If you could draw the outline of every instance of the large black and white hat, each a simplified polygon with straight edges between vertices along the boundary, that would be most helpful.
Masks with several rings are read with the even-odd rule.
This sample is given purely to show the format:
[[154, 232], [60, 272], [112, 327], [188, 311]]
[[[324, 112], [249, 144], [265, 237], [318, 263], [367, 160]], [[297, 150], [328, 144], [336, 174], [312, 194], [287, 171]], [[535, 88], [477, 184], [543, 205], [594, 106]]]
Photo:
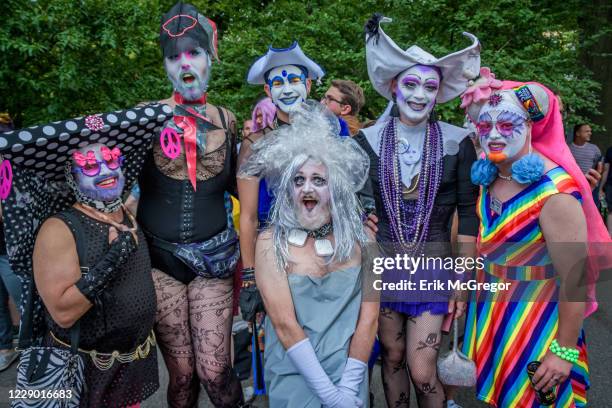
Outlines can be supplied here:
[[[124, 193], [128, 192], [135, 183], [146, 158], [154, 136], [172, 115], [172, 110], [168, 105], [151, 104], [141, 107], [55, 122], [8, 132], [0, 133], [0, 154], [4, 160], [2, 166], [9, 162], [12, 169], [12, 186], [9, 194], [2, 202], [7, 250], [12, 269], [21, 278], [23, 285], [22, 312], [32, 313], [33, 337], [37, 338], [42, 334], [36, 331], [42, 329], [42, 308], [32, 280], [32, 257], [37, 231], [46, 219], [74, 204], [76, 199], [65, 178], [65, 168], [75, 151], [90, 144], [101, 143], [109, 147], [119, 147], [125, 158], [122, 168], [125, 179]], [[27, 346], [30, 339], [24, 339], [26, 343], [20, 342], [21, 346]], [[2, 180], [3, 185], [7, 185], [7, 180]]]
[[34, 171], [37, 176], [50, 180], [62, 180], [64, 176], [64, 166], [66, 161], [70, 159], [73, 153], [80, 148], [95, 143], [101, 143], [111, 147], [118, 147], [125, 155], [142, 144], [148, 142], [172, 114], [172, 110], [169, 106], [160, 104], [151, 104], [146, 106], [107, 113], [87, 116], [30, 127], [18, 130], [0, 133], [0, 153], [4, 160], [8, 159], [13, 166]]

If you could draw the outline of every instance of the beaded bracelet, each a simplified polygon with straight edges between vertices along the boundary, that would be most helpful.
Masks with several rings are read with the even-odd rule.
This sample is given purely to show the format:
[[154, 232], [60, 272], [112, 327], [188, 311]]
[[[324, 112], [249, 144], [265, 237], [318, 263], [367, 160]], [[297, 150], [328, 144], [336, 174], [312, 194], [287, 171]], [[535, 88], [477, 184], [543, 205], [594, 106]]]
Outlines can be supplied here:
[[549, 349], [552, 353], [565, 360], [572, 363], [577, 363], [579, 356], [579, 350], [574, 348], [568, 347], [561, 347], [556, 339], [553, 339]]

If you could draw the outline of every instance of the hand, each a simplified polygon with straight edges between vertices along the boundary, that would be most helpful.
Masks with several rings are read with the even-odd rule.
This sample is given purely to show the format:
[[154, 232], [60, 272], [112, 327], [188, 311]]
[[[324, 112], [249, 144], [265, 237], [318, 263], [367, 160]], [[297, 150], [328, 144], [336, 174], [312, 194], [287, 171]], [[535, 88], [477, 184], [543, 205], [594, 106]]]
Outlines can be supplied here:
[[264, 308], [263, 301], [259, 292], [255, 284], [251, 285], [251, 286], [242, 288], [239, 295], [239, 304], [243, 320], [248, 322], [252, 321], [258, 312], [263, 312]]
[[467, 303], [464, 301], [458, 300], [456, 300], [460, 298], [455, 296], [449, 300], [448, 307], [448, 312], [449, 314], [453, 314], [453, 319], [458, 319], [464, 314], [467, 307]]
[[536, 390], [542, 390], [543, 392], [547, 392], [554, 387], [560, 385], [569, 377], [573, 364], [559, 357], [552, 352], [548, 351], [545, 356], [533, 377], [532, 381]]
[[371, 233], [373, 233], [373, 237], [375, 238], [375, 236], [378, 231], [378, 229], [377, 224], [379, 220], [378, 220], [377, 216], [372, 213], [368, 213], [368, 214], [364, 222], [364, 224], [366, 227], [366, 232], [368, 236], [372, 238]]
[[359, 408], [363, 407], [363, 401], [359, 398], [346, 390], [338, 389], [336, 394], [334, 396], [333, 401], [330, 401], [329, 405], [323, 405], [324, 407], [335, 408]]
[[591, 189], [594, 189], [602, 178], [602, 171], [601, 167], [602, 167], [601, 163], [598, 163], [597, 168], [598, 169], [589, 169], [585, 176], [590, 185]]
[[109, 244], [110, 244], [117, 239], [118, 235], [118, 232], [116, 228], [112, 226], [110, 227], [109, 228]]

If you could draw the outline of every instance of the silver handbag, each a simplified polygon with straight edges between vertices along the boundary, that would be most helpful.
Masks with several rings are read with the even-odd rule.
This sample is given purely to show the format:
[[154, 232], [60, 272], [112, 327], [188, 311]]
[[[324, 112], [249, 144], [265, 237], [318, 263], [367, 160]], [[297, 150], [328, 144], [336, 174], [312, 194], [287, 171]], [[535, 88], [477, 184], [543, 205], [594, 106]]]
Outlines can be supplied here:
[[458, 324], [455, 318], [453, 325], [453, 349], [444, 355], [439, 357], [437, 363], [438, 377], [443, 384], [452, 386], [471, 387], [476, 384], [477, 376], [475, 363], [464, 354], [458, 350]]

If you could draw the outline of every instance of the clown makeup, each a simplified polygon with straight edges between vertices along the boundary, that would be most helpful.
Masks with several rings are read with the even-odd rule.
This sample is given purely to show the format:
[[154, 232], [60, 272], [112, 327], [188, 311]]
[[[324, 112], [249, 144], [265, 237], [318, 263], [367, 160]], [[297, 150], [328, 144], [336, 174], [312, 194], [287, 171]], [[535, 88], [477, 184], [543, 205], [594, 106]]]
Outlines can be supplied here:
[[395, 90], [396, 100], [400, 113], [402, 119], [409, 125], [416, 125], [427, 119], [435, 104], [440, 84], [440, 76], [438, 72], [435, 68], [423, 65], [415, 65], [402, 72], [397, 78], [397, 84]]
[[118, 149], [110, 149], [101, 144], [94, 144], [79, 149], [73, 156], [72, 171], [79, 190], [85, 196], [90, 199], [95, 201], [110, 202], [115, 200], [121, 196], [125, 181], [120, 164], [122, 160]]
[[309, 230], [314, 230], [330, 222], [331, 217], [330, 210], [330, 192], [328, 184], [328, 178], [326, 166], [309, 158], [293, 177], [293, 201], [297, 219], [302, 228]]
[[528, 133], [528, 126], [526, 122], [526, 117], [520, 115], [515, 112], [501, 109], [497, 109], [485, 110], [484, 107], [476, 126], [480, 144], [489, 159], [495, 163], [499, 163], [509, 159], [513, 159], [523, 148], [527, 139]]
[[193, 101], [203, 97], [207, 89], [210, 70], [210, 58], [206, 52], [202, 47], [196, 47], [182, 50], [176, 55], [168, 56], [164, 58], [164, 64], [167, 74], [175, 89], [186, 101]]
[[294, 65], [285, 65], [272, 69], [268, 74], [268, 86], [270, 90], [270, 95], [274, 104], [283, 112], [288, 113], [296, 109], [307, 98], [306, 76], [302, 69]]

